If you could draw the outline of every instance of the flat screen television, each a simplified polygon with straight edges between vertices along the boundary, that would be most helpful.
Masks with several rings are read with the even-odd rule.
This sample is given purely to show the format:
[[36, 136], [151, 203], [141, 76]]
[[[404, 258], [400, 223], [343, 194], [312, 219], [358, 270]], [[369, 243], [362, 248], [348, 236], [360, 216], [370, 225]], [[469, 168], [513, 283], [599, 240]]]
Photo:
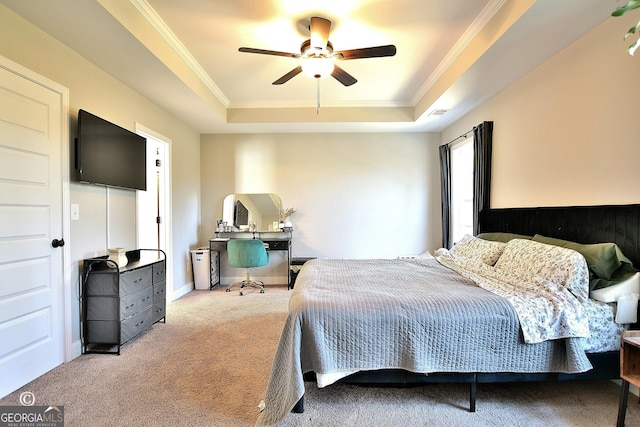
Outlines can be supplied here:
[[234, 226], [238, 228], [242, 226], [247, 226], [249, 221], [249, 211], [240, 200], [237, 200], [235, 205], [234, 216]]
[[146, 138], [143, 137], [83, 110], [78, 111], [78, 134], [76, 142], [76, 168], [78, 181], [87, 183], [146, 191]]

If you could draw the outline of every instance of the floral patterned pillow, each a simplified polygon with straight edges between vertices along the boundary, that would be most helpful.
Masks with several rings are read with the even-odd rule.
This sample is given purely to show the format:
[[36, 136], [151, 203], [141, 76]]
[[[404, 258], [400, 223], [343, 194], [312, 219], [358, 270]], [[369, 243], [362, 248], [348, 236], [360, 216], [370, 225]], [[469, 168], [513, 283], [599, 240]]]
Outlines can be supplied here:
[[491, 241], [480, 239], [470, 235], [466, 235], [449, 251], [455, 255], [474, 259], [482, 262], [488, 265], [493, 266], [501, 255], [506, 244], [502, 242]]
[[581, 302], [587, 301], [589, 294], [589, 271], [585, 258], [579, 253], [571, 249], [546, 244], [530, 240], [515, 239], [508, 242], [502, 254], [496, 263], [494, 268], [509, 271], [515, 274], [523, 274], [530, 277], [538, 277], [565, 287]]

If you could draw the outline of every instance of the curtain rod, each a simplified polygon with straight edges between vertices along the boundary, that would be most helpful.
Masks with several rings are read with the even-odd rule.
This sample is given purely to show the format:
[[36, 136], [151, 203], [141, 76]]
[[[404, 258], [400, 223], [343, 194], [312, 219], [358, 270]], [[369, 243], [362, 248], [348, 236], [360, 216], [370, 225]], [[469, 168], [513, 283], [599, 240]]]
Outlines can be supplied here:
[[473, 129], [467, 131], [443, 145], [449, 145], [458, 140], [462, 138], [466, 138], [469, 133], [473, 132]]

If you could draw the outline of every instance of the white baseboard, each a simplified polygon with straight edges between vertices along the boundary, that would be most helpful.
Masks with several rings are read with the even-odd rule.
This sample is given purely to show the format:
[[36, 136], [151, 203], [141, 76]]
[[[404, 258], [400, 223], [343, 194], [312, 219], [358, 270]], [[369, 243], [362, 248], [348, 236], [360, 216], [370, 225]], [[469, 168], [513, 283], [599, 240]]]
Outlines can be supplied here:
[[77, 340], [73, 341], [68, 349], [70, 354], [67, 354], [65, 359], [65, 363], [69, 362], [74, 359], [78, 357], [82, 354], [82, 343], [81, 338]]
[[174, 301], [190, 292], [194, 289], [194, 282], [190, 282], [177, 289], [174, 289], [172, 295], [172, 301]]

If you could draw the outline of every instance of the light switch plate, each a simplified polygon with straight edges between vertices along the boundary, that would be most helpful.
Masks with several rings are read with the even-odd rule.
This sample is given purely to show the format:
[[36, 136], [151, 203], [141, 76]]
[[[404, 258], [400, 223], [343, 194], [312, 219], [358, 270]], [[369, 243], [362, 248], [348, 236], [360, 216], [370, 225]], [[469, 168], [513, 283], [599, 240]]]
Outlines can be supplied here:
[[71, 204], [71, 220], [79, 220], [79, 204]]

